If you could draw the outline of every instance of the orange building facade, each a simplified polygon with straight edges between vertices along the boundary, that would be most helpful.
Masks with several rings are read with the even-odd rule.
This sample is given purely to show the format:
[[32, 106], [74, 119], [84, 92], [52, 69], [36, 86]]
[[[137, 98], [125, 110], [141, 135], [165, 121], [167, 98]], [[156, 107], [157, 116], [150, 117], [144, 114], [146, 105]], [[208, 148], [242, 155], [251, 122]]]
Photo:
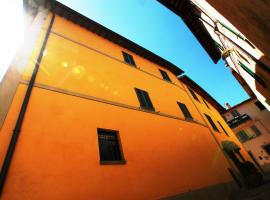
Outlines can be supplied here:
[[[206, 103], [211, 109], [201, 102], [196, 102], [185, 83], [176, 79], [183, 71], [160, 57], [61, 4], [56, 2], [52, 12], [46, 9], [39, 11], [32, 23], [38, 36], [31, 50], [26, 64], [20, 67], [21, 71], [14, 72], [13, 65], [23, 65], [19, 62], [14, 62], [0, 84], [6, 90], [1, 90], [0, 133], [1, 200], [48, 199], [159, 199], [177, 196], [181, 199], [186, 199], [188, 194], [207, 199], [227, 198], [236, 188], [231, 172], [235, 175], [239, 174], [237, 167], [222, 151], [222, 142], [228, 140], [236, 144], [242, 149], [241, 145], [211, 102]], [[214, 123], [221, 123], [224, 129], [213, 130], [205, 114], [213, 119]], [[244, 160], [251, 160], [246, 152], [241, 150]], [[13, 73], [17, 74], [17, 79], [11, 78]], [[36, 78], [32, 77], [36, 72]]]

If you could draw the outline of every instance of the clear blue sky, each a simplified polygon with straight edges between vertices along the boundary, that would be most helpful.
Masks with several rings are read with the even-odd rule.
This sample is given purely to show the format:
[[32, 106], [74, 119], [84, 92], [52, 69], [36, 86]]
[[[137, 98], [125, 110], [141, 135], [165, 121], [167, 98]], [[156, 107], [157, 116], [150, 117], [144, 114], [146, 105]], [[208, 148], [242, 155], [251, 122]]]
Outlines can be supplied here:
[[193, 35], [179, 17], [155, 0], [58, 0], [80, 13], [110, 29], [127, 38], [160, 56], [180, 67], [186, 74], [201, 86], [223, 106], [224, 102], [228, 102], [233, 106], [248, 98], [249, 97], [231, 74], [228, 68], [225, 67], [222, 60], [218, 64], [214, 64], [210, 58]]

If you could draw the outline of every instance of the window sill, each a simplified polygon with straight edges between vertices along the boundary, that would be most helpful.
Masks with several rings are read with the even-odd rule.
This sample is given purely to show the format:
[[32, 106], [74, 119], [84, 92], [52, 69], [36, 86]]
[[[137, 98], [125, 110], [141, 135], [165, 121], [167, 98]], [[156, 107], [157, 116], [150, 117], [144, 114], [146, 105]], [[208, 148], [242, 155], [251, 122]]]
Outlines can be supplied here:
[[155, 111], [154, 107], [153, 109], [149, 108], [147, 108], [139, 107], [139, 109], [145, 111], [146, 112], [157, 113], [161, 113], [159, 111]]
[[100, 161], [100, 164], [103, 165], [121, 165], [126, 164], [126, 160], [120, 160], [118, 161]]

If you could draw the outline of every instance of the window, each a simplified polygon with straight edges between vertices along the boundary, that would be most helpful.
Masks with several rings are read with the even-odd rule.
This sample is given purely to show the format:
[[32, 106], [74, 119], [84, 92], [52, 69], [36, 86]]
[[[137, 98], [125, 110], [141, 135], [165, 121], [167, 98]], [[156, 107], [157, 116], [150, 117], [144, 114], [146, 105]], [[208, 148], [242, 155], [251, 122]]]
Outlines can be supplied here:
[[225, 134], [228, 136], [229, 136], [227, 132], [220, 122], [218, 121], [217, 121], [220, 126]]
[[206, 114], [205, 115], [208, 121], [211, 125], [212, 127], [215, 131], [219, 131], [217, 127], [210, 116]]
[[233, 116], [235, 118], [239, 116], [240, 116], [240, 114], [237, 110], [233, 110], [232, 112], [231, 110], [231, 113]]
[[258, 126], [252, 125], [251, 128], [255, 135], [255, 137], [261, 135], [261, 133], [259, 129], [256, 127]]
[[239, 142], [243, 142], [241, 143], [248, 141], [249, 139], [249, 137], [247, 133], [245, 132], [247, 131], [242, 130], [238, 132], [237, 131], [236, 135], [239, 140], [241, 141]]
[[122, 162], [123, 164], [124, 162], [123, 154], [122, 154], [119, 142], [118, 133], [117, 131], [102, 129], [99, 128], [97, 129], [98, 133], [98, 139], [100, 156], [100, 160], [102, 164], [105, 164], [107, 162], [113, 162], [118, 161], [118, 163]]
[[178, 102], [177, 103], [181, 110], [186, 119], [193, 119], [193, 118], [185, 104]]
[[255, 104], [261, 111], [266, 109], [264, 105], [259, 101], [258, 101], [256, 102], [255, 103]]
[[200, 102], [197, 96], [193, 90], [189, 89], [190, 93], [192, 94], [193, 98], [199, 102]]
[[206, 105], [209, 110], [210, 108], [207, 103], [205, 99], [203, 99], [204, 104]]
[[268, 144], [263, 146], [262, 146], [265, 151], [266, 151], [269, 156], [270, 154], [270, 144]]
[[149, 95], [146, 91], [138, 89], [139, 88], [135, 88], [135, 91], [137, 95], [138, 99], [140, 103], [140, 107], [144, 109], [153, 111], [155, 110], [151, 101]]
[[136, 65], [132, 56], [132, 55], [129, 54], [122, 51], [122, 52], [124, 59], [125, 62], [133, 66], [137, 66]]
[[164, 80], [171, 82], [171, 80], [168, 75], [167, 72], [164, 71], [160, 69], [159, 70]]

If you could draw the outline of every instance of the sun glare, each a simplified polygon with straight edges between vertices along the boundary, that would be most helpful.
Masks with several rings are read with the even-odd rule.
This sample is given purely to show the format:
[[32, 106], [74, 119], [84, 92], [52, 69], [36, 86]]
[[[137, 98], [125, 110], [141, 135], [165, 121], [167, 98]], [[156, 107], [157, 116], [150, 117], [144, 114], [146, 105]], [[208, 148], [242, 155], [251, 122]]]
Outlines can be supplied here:
[[1, 28], [0, 35], [0, 82], [1, 82], [5, 74], [21, 43], [23, 39], [23, 1], [21, 0], [1, 0], [0, 3], [0, 24]]

